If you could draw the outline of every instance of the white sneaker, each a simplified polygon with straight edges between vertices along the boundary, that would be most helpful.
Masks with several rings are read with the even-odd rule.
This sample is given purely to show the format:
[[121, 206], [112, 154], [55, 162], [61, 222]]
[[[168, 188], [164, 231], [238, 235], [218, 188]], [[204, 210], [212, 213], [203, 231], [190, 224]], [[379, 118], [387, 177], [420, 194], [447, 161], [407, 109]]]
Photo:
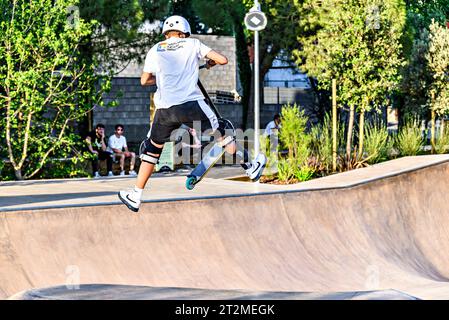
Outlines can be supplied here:
[[113, 172], [111, 171], [108, 172], [108, 177], [113, 176], [114, 176]]
[[251, 164], [251, 167], [246, 170], [246, 173], [251, 180], [255, 182], [259, 180], [265, 167], [267, 159], [265, 155], [261, 153], [259, 153], [256, 158], [255, 158]]
[[121, 171], [120, 174], [120, 176], [125, 176], [125, 171]]
[[101, 177], [99, 173], [100, 172], [95, 172], [94, 174], [94, 178], [100, 178]]
[[118, 194], [119, 199], [131, 210], [135, 212], [138, 212], [141, 201], [139, 197], [137, 192], [133, 189], [125, 191], [120, 191]]
[[132, 176], [137, 176], [137, 174], [134, 170], [130, 170], [132, 171], [129, 171], [129, 175]]

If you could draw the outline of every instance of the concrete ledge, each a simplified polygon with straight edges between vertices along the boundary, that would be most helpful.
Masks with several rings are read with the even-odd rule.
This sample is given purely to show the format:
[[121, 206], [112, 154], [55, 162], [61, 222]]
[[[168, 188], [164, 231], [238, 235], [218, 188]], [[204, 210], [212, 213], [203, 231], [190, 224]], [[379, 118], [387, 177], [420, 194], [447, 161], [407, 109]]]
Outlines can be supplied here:
[[[142, 200], [143, 203], [225, 198], [262, 195], [350, 188], [426, 168], [449, 162], [449, 155], [432, 155], [428, 156], [405, 157], [367, 167], [312, 180], [292, 185], [279, 185], [211, 179], [206, 177], [193, 191], [185, 190], [185, 176], [166, 177], [160, 176], [151, 178]], [[6, 212], [26, 210], [37, 210], [57, 208], [121, 205], [117, 197], [118, 190], [133, 187], [135, 179], [128, 177], [115, 177], [104, 179], [69, 179], [4, 182], [0, 183], [1, 192], [0, 201], [0, 212]]]

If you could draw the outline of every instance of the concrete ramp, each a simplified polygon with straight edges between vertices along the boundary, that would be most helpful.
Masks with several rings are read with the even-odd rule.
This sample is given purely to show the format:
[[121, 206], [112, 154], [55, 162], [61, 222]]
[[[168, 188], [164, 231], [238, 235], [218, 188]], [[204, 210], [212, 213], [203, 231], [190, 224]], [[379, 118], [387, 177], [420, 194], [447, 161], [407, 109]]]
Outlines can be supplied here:
[[145, 203], [138, 214], [134, 214], [122, 205], [113, 205], [0, 212], [0, 298], [10, 297], [19, 292], [36, 288], [82, 284], [97, 284], [214, 290], [242, 290], [252, 292], [284, 292], [309, 293], [311, 298], [333, 293], [353, 293], [392, 290], [408, 296], [427, 299], [449, 299], [449, 212], [448, 205], [449, 181], [449, 161], [445, 160], [414, 170], [379, 179], [373, 176], [370, 182], [356, 184], [351, 187], [310, 190], [293, 190], [243, 196]]

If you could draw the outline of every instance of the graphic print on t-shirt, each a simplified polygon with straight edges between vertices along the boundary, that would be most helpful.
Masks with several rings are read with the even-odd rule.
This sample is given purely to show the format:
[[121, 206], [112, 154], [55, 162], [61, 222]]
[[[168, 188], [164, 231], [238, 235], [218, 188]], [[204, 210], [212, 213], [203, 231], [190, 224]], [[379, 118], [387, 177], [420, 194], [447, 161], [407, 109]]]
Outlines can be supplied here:
[[169, 43], [163, 42], [158, 44], [157, 50], [158, 52], [173, 51], [184, 48], [184, 44], [187, 42], [184, 40], [180, 40], [180, 41], [173, 43]]

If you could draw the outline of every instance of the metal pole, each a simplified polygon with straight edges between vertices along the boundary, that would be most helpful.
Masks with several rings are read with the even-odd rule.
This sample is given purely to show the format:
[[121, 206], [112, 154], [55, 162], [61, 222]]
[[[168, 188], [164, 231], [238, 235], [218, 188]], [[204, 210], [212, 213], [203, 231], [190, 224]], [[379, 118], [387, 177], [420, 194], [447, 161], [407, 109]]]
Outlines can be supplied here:
[[[260, 108], [259, 81], [259, 32], [255, 30], [254, 35], [254, 88], [255, 90], [254, 107], [254, 152], [256, 157], [260, 150], [259, 140], [260, 128]], [[258, 10], [260, 10], [260, 5], [258, 0], [254, 0], [254, 7]]]
[[259, 133], [260, 127], [259, 110], [260, 106], [259, 95], [259, 32], [255, 30], [254, 37], [254, 79], [255, 96], [254, 101], [255, 105], [254, 106], [254, 139], [255, 139], [254, 143], [254, 147], [255, 157], [259, 152]]

